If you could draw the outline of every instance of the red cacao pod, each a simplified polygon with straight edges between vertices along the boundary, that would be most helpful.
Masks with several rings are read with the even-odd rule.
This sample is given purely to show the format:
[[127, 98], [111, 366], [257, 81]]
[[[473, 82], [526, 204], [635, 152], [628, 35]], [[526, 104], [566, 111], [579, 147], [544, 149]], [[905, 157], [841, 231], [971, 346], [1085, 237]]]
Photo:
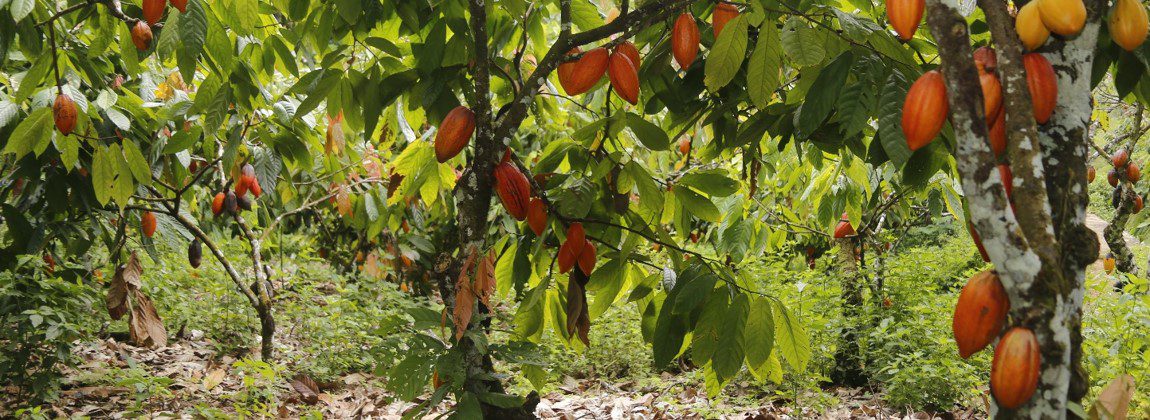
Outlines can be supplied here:
[[222, 191], [214, 196], [211, 208], [213, 213], [213, 215], [217, 216], [221, 214], [224, 209], [225, 195]]
[[836, 227], [834, 231], [834, 238], [839, 239], [855, 236], [857, 234], [855, 230], [849, 221], [846, 213], [845, 212]]
[[1041, 367], [1041, 357], [1039, 344], [1034, 334], [1031, 330], [1021, 327], [1015, 327], [1006, 332], [1002, 337], [996, 348], [992, 364], [990, 384], [991, 390], [999, 406], [1009, 409], [1016, 409], [1028, 401], [1036, 391]]
[[993, 48], [984, 46], [979, 48], [974, 51], [973, 56], [976, 66], [979, 71], [988, 72], [992, 73], [996, 71], [997, 65], [997, 59], [996, 52]]
[[157, 24], [163, 16], [167, 1], [165, 0], [143, 0], [142, 5], [143, 18], [151, 25]]
[[1134, 200], [1134, 205], [1133, 210], [1135, 214], [1139, 213], [1144, 207], [1144, 198], [1140, 195], [1135, 195]]
[[149, 238], [153, 237], [157, 227], [157, 221], [155, 215], [151, 212], [144, 212], [141, 217], [142, 230], [145, 236]]
[[618, 45], [613, 53], [622, 53], [631, 59], [632, 63], [636, 69], [640, 68], [641, 59], [639, 51], [635, 45], [631, 42], [625, 41]]
[[983, 71], [980, 75], [980, 81], [984, 102], [984, 110], [987, 121], [991, 122], [995, 120], [1002, 109], [1003, 102], [1002, 91], [1002, 86], [998, 77], [993, 73]]
[[637, 68], [627, 54], [616, 51], [610, 58], [608, 74], [613, 90], [622, 98], [633, 105], [637, 103], [640, 89]]
[[1108, 184], [1112, 187], [1117, 187], [1119, 180], [1118, 173], [1116, 169], [1111, 169], [1108, 173], [1107, 178]]
[[578, 266], [581, 271], [588, 276], [592, 274], [594, 268], [596, 263], [596, 247], [589, 241], [584, 241], [583, 248], [578, 258]]
[[255, 198], [259, 198], [262, 194], [262, 188], [257, 178], [253, 177], [249, 185], [249, 189], [252, 193]]
[[990, 262], [990, 259], [985, 248], [982, 243], [979, 235], [975, 229], [972, 223], [968, 221], [968, 230], [984, 262]]
[[1137, 183], [1140, 179], [1141, 174], [1140, 169], [1137, 164], [1133, 163], [1129, 163], [1126, 169], [1126, 176], [1128, 180], [1132, 183]]
[[1007, 145], [1007, 135], [1005, 125], [1005, 113], [1003, 109], [1000, 109], [996, 119], [990, 123], [988, 136], [990, 141], [990, 145], [993, 152], [997, 157], [1003, 156], [1006, 151]]
[[886, 0], [888, 20], [899, 36], [904, 41], [908, 41], [912, 39], [920, 24], [922, 19], [925, 5], [925, 0]]
[[457, 156], [468, 144], [474, 132], [476, 124], [475, 115], [468, 107], [458, 106], [449, 112], [440, 125], [436, 135], [434, 144], [437, 161], [443, 163]]
[[181, 13], [185, 13], [188, 1], [189, 0], [170, 0], [171, 5], [181, 12]]
[[568, 228], [565, 240], [558, 251], [557, 262], [561, 273], [566, 273], [579, 262], [579, 258], [585, 248], [586, 239], [584, 230], [581, 223], [572, 223]]
[[965, 359], [988, 346], [1001, 332], [1006, 322], [1010, 306], [1009, 298], [997, 274], [989, 270], [974, 275], [963, 288], [956, 304], [952, 321], [952, 328], [955, 341], [958, 347], [960, 357]]
[[908, 146], [913, 151], [929, 145], [943, 128], [949, 110], [946, 87], [941, 73], [935, 70], [925, 73], [913, 84], [908, 93], [904, 103], [901, 124]]
[[[610, 53], [604, 48], [597, 48], [584, 53], [578, 61], [566, 63], [560, 66], [559, 73], [560, 84], [568, 95], [578, 95], [586, 92], [595, 86], [607, 71]], [[573, 53], [578, 54], [579, 50], [575, 49]]]
[[542, 236], [547, 224], [548, 215], [546, 205], [541, 198], [534, 197], [530, 199], [527, 217], [528, 224], [532, 231], [538, 236]]
[[52, 108], [55, 125], [58, 131], [62, 134], [66, 136], [72, 133], [76, 128], [78, 116], [76, 106], [74, 102], [68, 95], [62, 93], [57, 95]]
[[735, 5], [723, 2], [719, 2], [715, 7], [711, 17], [714, 37], [716, 40], [728, 22], [739, 16], [739, 10]]
[[503, 162], [496, 166], [494, 173], [496, 184], [496, 190], [504, 206], [512, 217], [520, 221], [525, 220], [530, 196], [530, 188], [529, 183], [525, 176], [511, 162]]
[[692, 14], [686, 12], [679, 15], [675, 22], [672, 30], [671, 41], [672, 52], [675, 59], [681, 69], [686, 70], [691, 66], [697, 57], [699, 50], [699, 43], [700, 37], [698, 27]]
[[[585, 230], [581, 223], [576, 222], [571, 224], [568, 228], [566, 235], [566, 241], [573, 242], [577, 244], [580, 244], [586, 241]], [[576, 249], [576, 253], [581, 252], [581, 248]]]
[[998, 168], [1003, 185], [1008, 201], [1010, 200], [1012, 196], [1013, 180], [1011, 168], [1006, 164], [999, 164]]
[[145, 51], [149, 48], [153, 38], [153, 33], [150, 26], [145, 21], [138, 21], [131, 30], [131, 39], [136, 48], [140, 51]]
[[1111, 162], [1114, 168], [1121, 168], [1127, 166], [1129, 162], [1129, 152], [1125, 149], [1120, 149], [1111, 155]]
[[1045, 57], [1037, 53], [1029, 53], [1022, 56], [1027, 75], [1027, 81], [1036, 121], [1040, 124], [1048, 123], [1056, 107], [1058, 94], [1057, 79], [1054, 68]]

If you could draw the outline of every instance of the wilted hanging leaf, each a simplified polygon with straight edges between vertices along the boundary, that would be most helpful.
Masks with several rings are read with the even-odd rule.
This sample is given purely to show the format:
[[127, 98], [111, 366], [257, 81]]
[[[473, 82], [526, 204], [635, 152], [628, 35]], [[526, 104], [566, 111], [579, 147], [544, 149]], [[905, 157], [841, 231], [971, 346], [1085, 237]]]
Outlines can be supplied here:
[[340, 185], [335, 197], [336, 204], [338, 213], [342, 216], [347, 217], [353, 217], [353, 211], [350, 198], [350, 194], [347, 187]]
[[496, 256], [494, 250], [491, 250], [489, 254], [480, 263], [478, 268], [474, 287], [481, 302], [486, 306], [490, 306], [489, 301], [490, 297], [496, 288], [495, 264]]
[[129, 321], [129, 334], [134, 344], [145, 347], [164, 347], [167, 342], [167, 332], [151, 300], [138, 289], [132, 289], [133, 302], [131, 314]]
[[1128, 418], [1129, 405], [1135, 390], [1135, 380], [1130, 374], [1124, 374], [1112, 380], [1102, 391], [1099, 395], [1095, 403], [1091, 408], [1090, 415], [1091, 419], [1098, 418], [1123, 419]]
[[472, 316], [476, 297], [473, 290], [470, 277], [470, 272], [476, 261], [477, 255], [477, 251], [472, 249], [461, 268], [458, 280], [456, 286], [456, 293], [455, 304], [453, 312], [453, 322], [456, 329], [455, 339], [459, 340], [467, 328]]
[[128, 296], [130, 291], [137, 289], [140, 287], [139, 279], [142, 273], [142, 267], [138, 260], [136, 253], [134, 251], [130, 256], [127, 263], [117, 268], [108, 292], [106, 299], [106, 306], [112, 319], [119, 320], [122, 316], [128, 312], [129, 308]]
[[342, 123], [343, 119], [343, 114], [341, 111], [335, 118], [329, 118], [329, 123], [326, 134], [325, 153], [328, 154], [339, 154], [345, 144], [345, 140]]
[[572, 270], [568, 283], [567, 306], [567, 323], [566, 327], [569, 335], [577, 335], [584, 344], [589, 346], [589, 329], [590, 325], [588, 307], [585, 286], [589, 279], [587, 275], [583, 274], [581, 270]]

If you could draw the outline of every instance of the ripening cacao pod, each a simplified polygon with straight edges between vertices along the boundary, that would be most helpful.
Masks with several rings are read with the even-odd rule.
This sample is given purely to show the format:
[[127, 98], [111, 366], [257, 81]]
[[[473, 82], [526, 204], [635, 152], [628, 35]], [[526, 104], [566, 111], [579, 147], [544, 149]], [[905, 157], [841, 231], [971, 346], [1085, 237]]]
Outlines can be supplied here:
[[841, 218], [834, 231], [834, 239], [840, 239], [854, 236], [857, 234], [855, 230], [849, 221], [846, 213], [844, 213]]
[[1107, 178], [1108, 184], [1112, 187], [1117, 187], [1119, 182], [1119, 178], [1117, 170], [1111, 169], [1108, 173]]
[[1012, 198], [1013, 181], [1012, 172], [1010, 167], [1006, 164], [999, 164], [998, 168], [1003, 185], [1008, 201]]
[[72, 133], [76, 129], [78, 115], [76, 106], [73, 100], [67, 94], [59, 93], [56, 98], [52, 109], [55, 126], [60, 133], [66, 136]]
[[56, 261], [54, 257], [51, 253], [46, 253], [42, 255], [42, 259], [47, 266], [46, 268], [49, 275], [53, 275], [56, 267]]
[[993, 152], [998, 158], [1005, 154], [1007, 145], [1007, 135], [1005, 125], [1005, 114], [1004, 110], [1000, 110], [996, 119], [990, 124], [988, 136], [990, 141], [990, 145]]
[[886, 0], [888, 20], [902, 41], [908, 41], [912, 39], [920, 24], [922, 19], [925, 5], [925, 0]]
[[249, 184], [244, 180], [242, 175], [239, 180], [235, 182], [234, 190], [235, 194], [239, 197], [245, 197], [247, 193], [249, 188]]
[[671, 40], [672, 52], [675, 59], [681, 69], [686, 70], [691, 66], [697, 57], [699, 50], [699, 43], [700, 37], [698, 28], [694, 16], [686, 12], [679, 15], [674, 24], [672, 31]]
[[1116, 260], [1113, 253], [1109, 253], [1103, 260], [1103, 265], [1104, 271], [1108, 274], [1113, 274], [1116, 269]]
[[1036, 0], [1044, 26], [1053, 33], [1065, 36], [1072, 36], [1077, 34], [1083, 29], [1086, 19], [1086, 9], [1083, 0]]
[[546, 205], [543, 200], [537, 197], [532, 197], [528, 205], [527, 221], [530, 228], [537, 236], [542, 236], [547, 224], [548, 217], [547, 212]]
[[1087, 179], [1088, 183], [1092, 183], [1095, 180], [1096, 176], [1096, 171], [1095, 167], [1091, 166], [1088, 166], [1087, 173]]
[[237, 197], [233, 191], [227, 191], [224, 201], [224, 209], [230, 214], [237, 214], [239, 211], [239, 205]]
[[[564, 63], [558, 70], [560, 84], [568, 95], [578, 95], [586, 92], [595, 86], [607, 71], [610, 53], [604, 48], [597, 48], [584, 53], [577, 61]], [[568, 55], [578, 54], [581, 50], [573, 49]]]
[[177, 9], [181, 13], [185, 13], [188, 2], [188, 0], [170, 0], [170, 4]]
[[188, 249], [188, 257], [189, 263], [193, 268], [197, 268], [201, 266], [202, 260], [202, 251], [201, 244], [198, 238], [194, 238], [191, 242]]
[[157, 221], [155, 215], [151, 212], [144, 212], [141, 217], [141, 222], [142, 230], [145, 236], [149, 238], [153, 237], [157, 227]]
[[557, 258], [557, 262], [561, 274], [567, 272], [579, 262], [580, 256], [586, 248], [585, 244], [587, 243], [584, 230], [581, 223], [572, 223], [568, 228], [565, 241], [560, 247]]
[[1134, 199], [1134, 203], [1133, 211], [1135, 214], [1139, 213], [1144, 207], [1144, 198], [1140, 195], [1135, 195]]
[[617, 50], [610, 58], [608, 71], [608, 75], [613, 89], [620, 97], [633, 105], [637, 104], [640, 89], [637, 71], [637, 67], [627, 55]]
[[691, 142], [689, 138], [684, 138], [679, 141], [678, 149], [681, 153], [685, 155], [689, 153], [691, 149]]
[[253, 177], [249, 185], [249, 190], [253, 193], [254, 198], [259, 198], [262, 194], [262, 188], [257, 178]]
[[1032, 1], [1024, 6], [1020, 9], [1016, 18], [1016, 31], [1025, 48], [1028, 50], [1033, 51], [1041, 47], [1050, 36], [1050, 31], [1045, 25], [1042, 20], [1038, 5], [1038, 1]]
[[1146, 39], [1148, 32], [1148, 24], [1150, 24], [1145, 7], [1137, 0], [1116, 0], [1110, 12], [1108, 26], [1111, 38], [1122, 48], [1131, 52], [1138, 48]]
[[[570, 241], [577, 244], [581, 244], [587, 240], [586, 237], [585, 230], [581, 223], [576, 222], [571, 224], [568, 228], [566, 235], [566, 241]], [[577, 251], [581, 251], [581, 248], [576, 250]]]
[[449, 112], [439, 126], [434, 143], [437, 162], [443, 163], [458, 155], [468, 144], [474, 132], [476, 123], [475, 115], [468, 107], [458, 106]]
[[1111, 155], [1111, 162], [1114, 168], [1121, 168], [1127, 166], [1129, 162], [1129, 152], [1125, 149], [1120, 149]]
[[947, 93], [942, 74], [936, 70], [932, 70], [923, 74], [911, 87], [904, 102], [901, 124], [909, 148], [913, 151], [917, 150], [929, 144], [938, 135], [946, 121], [948, 110]]
[[720, 2], [715, 7], [712, 13], [712, 22], [714, 39], [717, 39], [728, 22], [739, 16], [739, 10], [735, 5], [724, 2]]
[[164, 13], [164, 10], [166, 6], [167, 0], [142, 0], [142, 10], [144, 19], [151, 25], [157, 24], [161, 19]]
[[641, 61], [640, 53], [636, 46], [632, 42], [624, 41], [616, 47], [614, 53], [621, 53], [629, 57], [636, 69], [639, 69]]
[[153, 33], [150, 26], [145, 21], [138, 21], [133, 27], [131, 31], [131, 39], [136, 48], [140, 51], [145, 51], [149, 48], [153, 38]]
[[[250, 164], [244, 164], [241, 169], [241, 174], [239, 183], [245, 185], [246, 190], [251, 190], [258, 184], [258, 180], [255, 174], [254, 167]], [[244, 194], [240, 194], [241, 196]]]
[[224, 211], [225, 195], [222, 191], [214, 196], [211, 208], [212, 208], [213, 215], [218, 216]]
[[985, 248], [982, 243], [980, 237], [974, 227], [972, 223], [968, 221], [968, 230], [978, 250], [980, 255], [984, 261], [989, 263], [990, 259]]
[[963, 288], [957, 301], [952, 320], [952, 330], [960, 355], [964, 359], [985, 348], [1000, 334], [1005, 325], [1010, 306], [1009, 298], [997, 274], [990, 270], [974, 275]]
[[1009, 409], [1016, 409], [1028, 401], [1034, 393], [1038, 383], [1041, 365], [1041, 359], [1039, 343], [1031, 330], [1021, 327], [1015, 327], [1006, 332], [1002, 337], [995, 350], [992, 364], [990, 384], [991, 390], [999, 406]]
[[579, 269], [586, 275], [590, 276], [596, 264], [596, 247], [589, 241], [584, 241], [584, 245], [579, 256], [577, 261]]
[[1137, 183], [1140, 179], [1140, 169], [1136, 163], [1129, 163], [1126, 169], [1126, 179], [1132, 183]]
[[512, 217], [520, 221], [525, 220], [530, 197], [530, 188], [528, 180], [511, 162], [503, 162], [496, 166], [494, 173], [496, 184], [496, 190], [504, 206]]
[[996, 52], [992, 47], [983, 46], [974, 51], [973, 56], [976, 66], [979, 71], [992, 73], [996, 71], [997, 65], [997, 59]]
[[1027, 81], [1036, 121], [1040, 124], [1046, 124], [1051, 117], [1057, 104], [1058, 93], [1057, 78], [1054, 69], [1050, 63], [1043, 55], [1036, 53], [1030, 53], [1023, 56], [1023, 61], [1027, 76]]
[[996, 120], [1003, 104], [1002, 87], [998, 77], [994, 73], [988, 72], [982, 72], [980, 75], [980, 82], [983, 95], [985, 116], [988, 122], [992, 122]]

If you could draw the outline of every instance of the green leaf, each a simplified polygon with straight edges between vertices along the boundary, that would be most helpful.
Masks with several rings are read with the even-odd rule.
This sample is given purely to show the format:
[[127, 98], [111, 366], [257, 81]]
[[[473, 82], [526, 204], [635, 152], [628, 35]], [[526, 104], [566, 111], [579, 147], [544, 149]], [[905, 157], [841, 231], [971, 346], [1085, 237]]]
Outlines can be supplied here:
[[820, 72], [813, 84], [814, 88], [808, 91], [805, 100], [802, 104], [797, 126], [800, 138], [805, 138], [811, 135], [826, 119], [830, 114], [839, 98], [839, 93], [846, 80], [854, 61], [853, 54], [848, 50], [840, 55]]
[[705, 83], [709, 91], [715, 92], [730, 83], [738, 72], [745, 58], [748, 41], [748, 24], [745, 15], [740, 15], [728, 23], [713, 46], [705, 62]]
[[763, 297], [754, 297], [749, 304], [749, 313], [744, 331], [744, 340], [746, 347], [745, 356], [747, 365], [754, 369], [767, 363], [774, 346], [774, 338], [775, 328], [770, 301]]
[[33, 11], [35, 4], [35, 0], [11, 0], [9, 6], [9, 10], [14, 21], [18, 23], [26, 17]]
[[711, 361], [713, 369], [721, 382], [725, 382], [733, 378], [738, 372], [742, 366], [745, 352], [745, 342], [744, 331], [749, 314], [749, 299], [747, 294], [738, 293], [724, 315], [723, 324], [723, 330]]
[[907, 145], [901, 126], [902, 107], [908, 89], [905, 79], [897, 72], [892, 72], [888, 78], [880, 96], [878, 134], [882, 147], [895, 165], [900, 167], [908, 161], [912, 153]]
[[781, 354], [796, 371], [804, 371], [811, 357], [811, 351], [809, 339], [799, 320], [792, 315], [780, 302], [774, 302], [774, 317], [776, 329], [775, 343]]
[[702, 171], [689, 173], [680, 179], [679, 184], [689, 186], [713, 197], [724, 197], [729, 196], [737, 192], [740, 186], [739, 182], [728, 177], [720, 170], [713, 170], [709, 171]]
[[815, 65], [823, 61], [826, 53], [818, 33], [806, 25], [802, 19], [797, 17], [790, 17], [786, 23], [780, 36], [781, 45], [786, 53], [798, 67], [806, 67]]
[[40, 145], [50, 143], [54, 129], [52, 112], [50, 108], [44, 107], [34, 111], [18, 125], [8, 138], [8, 142], [4, 149], [5, 154], [11, 153], [18, 159], [36, 150], [43, 150]]
[[11, 101], [15, 103], [20, 103], [31, 96], [40, 86], [50, 72], [52, 63], [51, 54], [44, 54], [36, 59], [31, 68], [26, 72], [24, 77], [21, 81], [15, 97]]
[[692, 332], [691, 353], [691, 359], [698, 365], [706, 364], [711, 358], [719, 346], [721, 337], [727, 328], [726, 321], [729, 303], [727, 298], [728, 292], [725, 288], [713, 289], [703, 308], [701, 315]]
[[664, 130], [659, 126], [644, 119], [640, 115], [628, 112], [626, 116], [628, 126], [642, 144], [649, 149], [657, 151], [667, 150], [670, 143], [670, 139]]
[[133, 141], [125, 139], [122, 143], [124, 157], [133, 176], [141, 185], [151, 185], [151, 171], [150, 166], [138, 147]]
[[180, 14], [178, 30], [184, 49], [193, 59], [199, 56], [203, 50], [207, 33], [207, 19], [202, 0], [192, 0], [188, 2], [185, 12]]
[[719, 210], [712, 201], [682, 185], [676, 185], [673, 189], [674, 195], [679, 201], [687, 212], [703, 220], [711, 222], [719, 222], [722, 216]]
[[[655, 366], [661, 368], [667, 365], [683, 351], [684, 336], [687, 332], [686, 317], [674, 314], [669, 305], [665, 300], [656, 320], [652, 342], [653, 355]], [[665, 298], [670, 301], [677, 293], [673, 292]]]
[[634, 161], [629, 161], [624, 169], [630, 176], [638, 190], [641, 207], [657, 217], [661, 212], [664, 204], [663, 189], [659, 187], [652, 177], [641, 165]]
[[604, 24], [603, 19], [597, 7], [589, 0], [571, 0], [571, 11], [573, 23], [580, 29], [584, 31], [598, 27]]
[[747, 86], [748, 94], [757, 108], [764, 109], [770, 102], [775, 90], [780, 87], [782, 74], [782, 50], [780, 44], [778, 29], [771, 22], [760, 27], [759, 38], [755, 50], [752, 54], [748, 64], [747, 77]]

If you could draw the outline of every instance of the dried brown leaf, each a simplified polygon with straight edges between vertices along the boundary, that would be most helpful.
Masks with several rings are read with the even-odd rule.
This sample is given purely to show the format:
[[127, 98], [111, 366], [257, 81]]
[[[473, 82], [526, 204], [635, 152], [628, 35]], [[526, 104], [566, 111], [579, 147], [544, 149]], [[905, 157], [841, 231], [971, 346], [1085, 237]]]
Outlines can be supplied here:
[[470, 322], [473, 313], [476, 298], [472, 286], [470, 276], [470, 272], [477, 258], [477, 251], [472, 249], [462, 266], [460, 272], [456, 285], [456, 293], [453, 311], [453, 321], [456, 331], [455, 336], [456, 340], [460, 339], [467, 328]]
[[317, 403], [319, 399], [319, 389], [317, 384], [310, 378], [304, 375], [298, 375], [289, 382], [291, 386], [300, 396], [301, 400], [310, 405], [313, 405]]
[[119, 320], [122, 316], [128, 312], [129, 308], [128, 296], [130, 291], [137, 290], [140, 286], [140, 278], [142, 274], [142, 266], [139, 261], [137, 254], [134, 252], [130, 255], [127, 263], [117, 268], [106, 297], [106, 306], [111, 317], [115, 320]]
[[162, 347], [167, 345], [167, 332], [154, 306], [148, 297], [138, 290], [132, 290], [133, 303], [129, 323], [129, 333], [134, 345], [145, 347]]
[[203, 386], [206, 391], [210, 391], [217, 386], [222, 382], [225, 376], [225, 372], [224, 368], [217, 368], [206, 375], [203, 380]]
[[481, 302], [486, 306], [490, 306], [489, 301], [496, 287], [495, 264], [496, 257], [493, 249], [482, 261], [478, 269], [474, 287]]
[[1128, 418], [1129, 405], [1135, 390], [1135, 380], [1130, 374], [1124, 374], [1112, 380], [1101, 392], [1091, 410], [1091, 418], [1124, 419]]

